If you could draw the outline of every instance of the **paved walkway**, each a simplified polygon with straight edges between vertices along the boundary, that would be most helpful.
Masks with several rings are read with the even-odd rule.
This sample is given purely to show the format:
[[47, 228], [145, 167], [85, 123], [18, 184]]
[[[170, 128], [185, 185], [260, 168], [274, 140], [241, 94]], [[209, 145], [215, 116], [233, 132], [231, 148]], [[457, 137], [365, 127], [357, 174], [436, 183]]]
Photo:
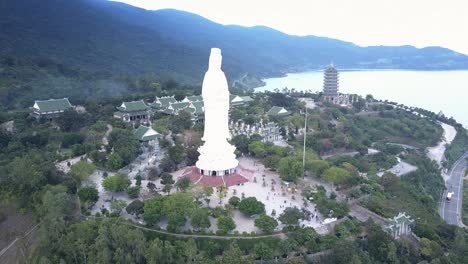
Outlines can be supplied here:
[[107, 130], [103, 138], [102, 139], [102, 144], [104, 145], [108, 145], [108, 137], [110, 133], [111, 133], [113, 129], [112, 125], [108, 124], [107, 125]]

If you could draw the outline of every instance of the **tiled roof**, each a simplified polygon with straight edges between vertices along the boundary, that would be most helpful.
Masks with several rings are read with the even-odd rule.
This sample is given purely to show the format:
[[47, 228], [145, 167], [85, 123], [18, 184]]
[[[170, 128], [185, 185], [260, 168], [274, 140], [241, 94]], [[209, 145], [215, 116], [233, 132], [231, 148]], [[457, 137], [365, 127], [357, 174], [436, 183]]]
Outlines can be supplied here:
[[160, 135], [155, 130], [150, 127], [145, 126], [141, 125], [134, 131], [134, 135], [138, 140], [143, 141], [148, 141], [156, 139]]
[[285, 109], [285, 108], [277, 106], [273, 106], [267, 113], [268, 115], [272, 115], [281, 116], [288, 115], [291, 113]]
[[189, 106], [190, 104], [190, 102], [176, 102], [178, 103], [173, 103], [170, 105], [173, 109], [176, 113], [177, 112]]
[[149, 106], [145, 104], [142, 100], [138, 100], [140, 101], [123, 102], [121, 106], [116, 108], [118, 109], [118, 110], [126, 112], [145, 111], [149, 109]]
[[114, 116], [117, 117], [122, 118], [123, 117], [125, 113], [124, 113], [120, 111], [116, 111], [118, 112], [114, 112]]
[[195, 106], [195, 110], [194, 114], [199, 115], [204, 113], [204, 102], [202, 101], [198, 101], [200, 102], [193, 102], [192, 104], [194, 108]]
[[72, 107], [67, 97], [62, 99], [58, 99], [40, 100], [36, 100], [34, 105], [33, 108], [37, 110], [35, 111], [42, 112], [49, 112], [64, 111]]
[[234, 105], [241, 105], [245, 103], [247, 103], [253, 101], [253, 99], [249, 96], [244, 96], [230, 95], [230, 103]]
[[189, 101], [194, 102], [198, 101], [202, 101], [203, 99], [201, 95], [196, 95], [198, 96], [190, 96], [186, 97]]
[[175, 113], [174, 112], [172, 109], [166, 109], [168, 108], [164, 109], [161, 111], [161, 112], [165, 114], [171, 115]]
[[161, 105], [161, 107], [168, 107], [170, 104], [175, 103], [178, 101], [172, 96], [170, 97], [157, 97], [157, 102], [158, 100]]
[[244, 102], [248, 102], [255, 101], [249, 96], [243, 96], [241, 97]]
[[154, 103], [150, 103], [149, 106], [155, 109], [160, 109], [162, 105], [161, 103], [157, 102], [152, 102]]

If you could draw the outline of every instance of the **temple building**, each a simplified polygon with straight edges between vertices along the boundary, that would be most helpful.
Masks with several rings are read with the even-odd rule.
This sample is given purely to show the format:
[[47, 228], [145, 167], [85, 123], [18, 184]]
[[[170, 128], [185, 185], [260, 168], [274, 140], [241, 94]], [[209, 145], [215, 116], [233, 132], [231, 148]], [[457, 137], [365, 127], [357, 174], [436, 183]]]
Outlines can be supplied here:
[[37, 100], [36, 100], [34, 104], [31, 108], [32, 112], [31, 115], [37, 118], [43, 118], [52, 119], [58, 117], [59, 115], [67, 110], [72, 109], [74, 108], [69, 101], [67, 97], [62, 99]]
[[222, 57], [220, 48], [212, 48], [209, 60], [209, 67], [204, 77], [202, 88], [202, 93], [205, 110], [205, 127], [202, 139], [204, 143], [198, 150], [200, 154], [198, 161], [196, 163], [196, 167], [200, 174], [210, 176], [221, 176], [234, 174], [239, 163], [235, 155], [235, 147], [228, 142], [230, 136], [228, 124], [230, 100], [227, 81], [224, 73], [221, 69]]
[[328, 68], [326, 69], [324, 73], [323, 94], [323, 100], [327, 102], [336, 103], [337, 103], [339, 95], [339, 74], [333, 64], [330, 64]]
[[290, 112], [283, 107], [275, 106], [271, 107], [267, 113], [268, 116], [274, 116], [278, 117], [287, 116], [291, 114], [291, 112]]
[[246, 96], [230, 95], [230, 104], [232, 107], [241, 106], [245, 105], [253, 101], [254, 101], [250, 96]]
[[[151, 107], [154, 112], [158, 112], [169, 115], [178, 115], [180, 111], [185, 111], [192, 114], [192, 120], [195, 122], [203, 121], [204, 119], [205, 108], [204, 105], [203, 96], [199, 95], [194, 95], [192, 96], [186, 96], [182, 101], [177, 101], [174, 96], [166, 97], [156, 97], [155, 101], [150, 104]], [[229, 95], [229, 102], [231, 106], [242, 106], [248, 104], [254, 100], [249, 96], [245, 96]]]
[[117, 108], [118, 111], [114, 113], [114, 117], [120, 119], [125, 122], [144, 121], [148, 121], [151, 115], [150, 107], [144, 103], [143, 99], [138, 101], [124, 102], [118, 107]]
[[191, 114], [194, 122], [202, 121], [204, 118], [204, 104], [203, 100], [201, 96], [186, 96], [182, 101], [178, 101], [173, 97], [166, 97], [156, 98], [155, 102], [150, 105], [154, 111], [169, 115], [178, 115], [181, 111], [185, 111]]
[[150, 144], [155, 142], [161, 135], [156, 131], [150, 127], [142, 125], [141, 125], [136, 129], [134, 131], [134, 136], [141, 142], [150, 143]]
[[153, 109], [158, 110], [167, 108], [170, 104], [175, 103], [178, 101], [173, 97], [175, 96], [167, 96], [165, 97], [156, 97], [154, 102], [151, 104], [150, 105]]

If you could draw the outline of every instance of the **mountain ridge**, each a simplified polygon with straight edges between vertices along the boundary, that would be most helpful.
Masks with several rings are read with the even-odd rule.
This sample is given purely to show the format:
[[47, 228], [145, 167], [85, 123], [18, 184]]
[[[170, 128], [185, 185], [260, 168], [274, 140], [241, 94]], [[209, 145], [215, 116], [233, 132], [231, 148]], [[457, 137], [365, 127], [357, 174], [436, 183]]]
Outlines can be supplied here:
[[[73, 0], [66, 3], [56, 0], [45, 0], [38, 3], [32, 0], [7, 0], [0, 11], [2, 28], [10, 26], [11, 30], [6, 30], [10, 37], [16, 35], [11, 45], [5, 45], [5, 41], [0, 40], [0, 53], [11, 52], [29, 56], [44, 56], [66, 64], [83, 66], [92, 71], [106, 70], [110, 73], [132, 73], [155, 72], [162, 76], [180, 79], [187, 82], [200, 82], [207, 64], [205, 59], [211, 46], [223, 49], [225, 71], [232, 80], [249, 73], [261, 77], [277, 76], [292, 71], [310, 70], [322, 68], [331, 61], [343, 68], [385, 68], [438, 70], [443, 69], [468, 69], [468, 56], [444, 48], [436, 47], [418, 49], [412, 46], [379, 46], [361, 47], [353, 43], [326, 37], [290, 35], [266, 26], [247, 27], [235, 25], [223, 25], [189, 12], [172, 9], [147, 10], [122, 3], [103, 0]], [[60, 46], [64, 47], [71, 52], [59, 51]], [[2, 39], [8, 39], [5, 33]], [[22, 48], [31, 45], [26, 49]]]
[[[246, 27], [237, 25], [223, 25], [189, 12], [170, 9], [150, 11], [118, 2], [103, 0], [70, 0], [65, 2], [61, 0], [5, 0], [0, 3], [0, 56], [10, 56], [37, 61], [51, 61], [59, 68], [73, 69], [87, 77], [76, 78], [77, 87], [92, 86], [94, 79], [98, 79], [102, 95], [112, 94], [115, 85], [115, 78], [122, 75], [157, 74], [163, 81], [173, 79], [185, 84], [200, 84], [207, 67], [207, 60], [211, 47], [219, 47], [223, 53], [223, 68], [231, 84], [244, 76], [262, 78], [280, 76], [286, 73], [322, 69], [332, 61], [341, 69], [400, 69], [437, 70], [468, 69], [468, 56], [442, 47], [429, 47], [418, 49], [412, 46], [379, 46], [361, 47], [353, 43], [326, 37], [289, 35], [275, 29], [263, 26]], [[53, 77], [47, 78], [37, 74], [26, 82], [19, 79], [15, 68], [7, 70], [0, 62], [0, 91], [14, 98], [15, 93], [8, 91], [10, 86], [22, 94], [21, 90], [42, 91], [49, 85], [53, 94], [64, 95], [68, 91], [83, 88], [61, 88], [62, 80], [68, 78], [67, 83], [73, 83], [73, 77], [63, 75], [61, 70], [53, 70]], [[86, 95], [91, 97], [94, 89], [86, 88]], [[119, 86], [123, 94], [132, 90]], [[39, 90], [39, 82], [43, 85]]]

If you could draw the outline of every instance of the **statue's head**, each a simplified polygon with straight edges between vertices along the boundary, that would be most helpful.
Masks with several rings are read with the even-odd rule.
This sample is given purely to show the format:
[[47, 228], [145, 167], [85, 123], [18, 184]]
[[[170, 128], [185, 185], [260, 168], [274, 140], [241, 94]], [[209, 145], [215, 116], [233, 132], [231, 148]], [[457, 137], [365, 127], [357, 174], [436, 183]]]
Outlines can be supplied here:
[[221, 50], [218, 48], [212, 48], [209, 60], [209, 69], [221, 69], [222, 59]]

